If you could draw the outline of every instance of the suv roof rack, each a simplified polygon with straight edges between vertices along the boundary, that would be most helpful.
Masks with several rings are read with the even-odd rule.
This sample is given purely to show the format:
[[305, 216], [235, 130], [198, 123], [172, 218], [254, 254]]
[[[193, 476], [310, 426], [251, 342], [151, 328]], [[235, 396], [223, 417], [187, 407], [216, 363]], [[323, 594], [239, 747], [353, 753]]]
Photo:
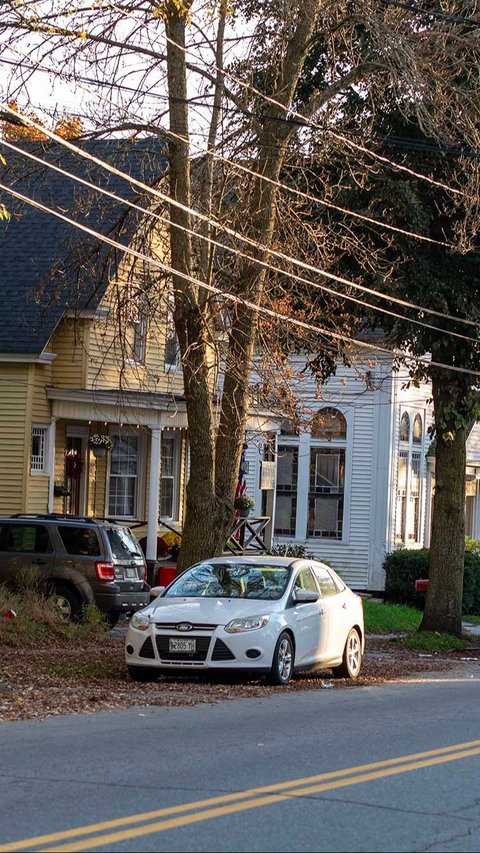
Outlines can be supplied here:
[[28, 513], [16, 513], [11, 515], [10, 518], [32, 518], [49, 520], [47, 519], [61, 519], [69, 521], [78, 521], [90, 523], [96, 523], [100, 520], [104, 520], [89, 516], [71, 515], [60, 513], [39, 513], [32, 512]]

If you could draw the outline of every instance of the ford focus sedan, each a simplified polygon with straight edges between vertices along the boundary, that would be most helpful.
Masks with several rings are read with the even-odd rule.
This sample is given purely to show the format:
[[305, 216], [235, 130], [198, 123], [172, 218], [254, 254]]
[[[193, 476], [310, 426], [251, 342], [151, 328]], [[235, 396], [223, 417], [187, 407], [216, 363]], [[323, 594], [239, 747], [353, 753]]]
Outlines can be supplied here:
[[155, 596], [149, 605], [133, 615], [129, 623], [125, 645], [125, 656], [128, 672], [134, 681], [149, 681], [166, 672], [203, 672], [211, 670], [234, 670], [264, 677], [269, 684], [286, 685], [296, 671], [312, 669], [332, 669], [334, 676], [356, 679], [360, 672], [364, 648], [363, 603], [361, 597], [351, 590], [331, 568], [317, 561], [301, 559], [238, 556], [213, 558], [196, 564], [177, 577], [168, 587], [152, 590]]

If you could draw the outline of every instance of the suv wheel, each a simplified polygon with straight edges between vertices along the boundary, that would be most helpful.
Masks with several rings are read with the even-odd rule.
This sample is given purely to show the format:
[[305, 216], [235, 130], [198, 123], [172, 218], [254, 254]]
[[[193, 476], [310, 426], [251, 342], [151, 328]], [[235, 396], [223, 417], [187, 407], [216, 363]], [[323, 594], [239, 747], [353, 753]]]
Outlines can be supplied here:
[[55, 608], [61, 617], [66, 620], [72, 620], [79, 617], [82, 607], [82, 603], [79, 597], [72, 588], [66, 585], [56, 583], [53, 590], [52, 597]]

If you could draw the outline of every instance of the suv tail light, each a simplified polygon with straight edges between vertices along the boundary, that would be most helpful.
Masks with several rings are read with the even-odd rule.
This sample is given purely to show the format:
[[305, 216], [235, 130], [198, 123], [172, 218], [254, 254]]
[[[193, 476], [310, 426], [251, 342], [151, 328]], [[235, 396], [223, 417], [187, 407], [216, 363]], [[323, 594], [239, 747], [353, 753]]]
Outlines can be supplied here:
[[95, 564], [95, 570], [99, 581], [113, 581], [115, 578], [114, 564], [110, 562], [97, 561]]

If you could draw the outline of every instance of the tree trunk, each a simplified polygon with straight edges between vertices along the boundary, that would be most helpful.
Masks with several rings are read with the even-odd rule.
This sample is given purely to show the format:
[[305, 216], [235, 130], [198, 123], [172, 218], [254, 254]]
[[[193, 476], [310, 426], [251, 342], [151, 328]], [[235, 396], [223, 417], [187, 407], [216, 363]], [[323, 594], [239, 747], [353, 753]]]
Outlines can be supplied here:
[[443, 376], [434, 375], [432, 379], [433, 396], [436, 428], [435, 469], [435, 490], [429, 560], [429, 581], [423, 618], [419, 630], [447, 633], [462, 637], [462, 609], [465, 539], [465, 481], [467, 428], [455, 428], [452, 416], [448, 417], [448, 413], [456, 396], [454, 384]]
[[[190, 450], [190, 475], [187, 487], [187, 506], [179, 562], [179, 570], [199, 560], [222, 554], [232, 526], [234, 493], [249, 406], [249, 382], [257, 324], [257, 312], [240, 301], [235, 304], [229, 338], [219, 425], [214, 422], [213, 397], [214, 361], [210, 358], [208, 335], [208, 311], [197, 289], [185, 279], [193, 269], [191, 240], [183, 228], [190, 228], [190, 217], [187, 212], [171, 207], [171, 264], [183, 276], [173, 276], [175, 299], [175, 324], [181, 348]], [[276, 185], [290, 139], [297, 129], [297, 124], [284, 122], [284, 107], [291, 105], [317, 18], [320, 0], [306, 0], [296, 8], [296, 17], [273, 99], [283, 106], [272, 104], [258, 137], [258, 159], [255, 170], [264, 177], [255, 178], [248, 213], [251, 236], [267, 247], [272, 238], [275, 221]], [[186, 206], [190, 206], [190, 180], [185, 52], [169, 42], [167, 50], [167, 65], [170, 101], [170, 128], [184, 139], [170, 141], [170, 189], [172, 196]], [[255, 305], [260, 305], [266, 276], [265, 269], [247, 260], [240, 268], [233, 291]], [[185, 43], [185, 9], [173, 1], [167, 5], [166, 34], [182, 48]], [[261, 260], [268, 259], [268, 251], [258, 248], [256, 255]]]

